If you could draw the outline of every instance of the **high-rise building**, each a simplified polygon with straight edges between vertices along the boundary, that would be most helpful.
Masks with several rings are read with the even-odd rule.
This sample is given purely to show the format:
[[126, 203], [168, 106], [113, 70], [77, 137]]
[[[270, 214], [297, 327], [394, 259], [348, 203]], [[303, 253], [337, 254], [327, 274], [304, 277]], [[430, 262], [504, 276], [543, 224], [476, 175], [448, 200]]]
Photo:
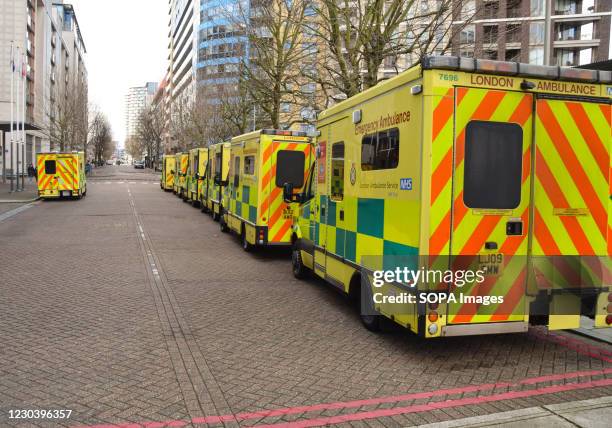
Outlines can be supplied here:
[[[463, 27], [453, 44], [453, 54], [462, 56], [515, 61], [543, 65], [577, 66], [608, 59], [610, 46], [611, 0], [456, 0], [463, 2], [463, 11], [457, 13], [453, 25], [459, 25]], [[475, 19], [470, 19], [475, 10]]]
[[148, 82], [143, 86], [135, 87], [131, 87], [125, 97], [125, 113], [126, 135], [126, 139], [135, 136], [137, 132], [138, 120], [141, 112], [151, 104], [158, 88], [158, 82]]
[[[0, 0], [0, 64], [6, 64], [0, 68], [0, 132], [0, 139], [4, 149], [0, 154], [0, 162], [9, 170], [11, 163], [9, 147], [11, 71], [9, 65], [11, 61], [11, 42], [23, 52], [26, 52], [26, 115], [25, 126], [27, 133], [25, 151], [25, 165], [32, 163], [36, 152], [60, 149], [59, 145], [70, 145], [64, 149], [82, 149], [85, 143], [87, 124], [87, 73], [85, 65], [86, 50], [74, 8], [62, 0], [41, 0], [33, 1], [11, 0]], [[76, 134], [72, 141], [58, 140], [57, 135], [61, 115], [69, 116], [75, 124], [78, 120], [82, 132]], [[79, 108], [74, 110], [79, 113], [70, 112], [69, 106], [78, 104]]]
[[241, 19], [241, 15], [246, 14], [248, 2], [241, 2], [237, 0], [200, 0], [200, 18], [198, 39], [197, 77], [198, 85], [205, 85], [208, 89], [208, 93], [212, 95], [212, 101], [215, 102], [215, 92], [227, 85], [237, 82], [240, 65], [248, 51], [248, 37], [237, 25]]
[[195, 65], [197, 46], [197, 27], [199, 19], [199, 0], [169, 0], [169, 19], [168, 45], [169, 53], [168, 58], [169, 62], [168, 71], [169, 86], [172, 102], [181, 96], [192, 96], [196, 80]]

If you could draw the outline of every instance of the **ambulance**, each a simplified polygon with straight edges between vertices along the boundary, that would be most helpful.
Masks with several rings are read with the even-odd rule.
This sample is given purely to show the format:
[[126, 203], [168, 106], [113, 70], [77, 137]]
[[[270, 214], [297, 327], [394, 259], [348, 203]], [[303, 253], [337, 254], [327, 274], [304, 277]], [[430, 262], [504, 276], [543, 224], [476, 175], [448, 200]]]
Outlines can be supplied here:
[[80, 198], [86, 195], [87, 189], [87, 185], [85, 171], [85, 157], [84, 152], [76, 152], [62, 153], [55, 152], [49, 153], [37, 153], [37, 172], [38, 196], [44, 199], [71, 198]]
[[283, 199], [283, 186], [289, 182], [297, 192], [303, 187], [307, 173], [312, 163], [312, 142], [305, 132], [263, 129], [232, 138], [231, 143], [229, 163], [229, 179], [224, 191], [222, 215], [220, 221], [221, 231], [231, 230], [241, 237], [242, 247], [246, 252], [255, 246], [278, 245], [290, 245], [292, 220], [296, 203], [286, 203]]
[[210, 165], [208, 187], [208, 196], [206, 200], [206, 209], [212, 214], [213, 220], [218, 221], [220, 218], [222, 210], [222, 198], [224, 189], [228, 183], [228, 179], [230, 160], [230, 152], [231, 142], [223, 142], [212, 145], [209, 153], [210, 159], [209, 163]]
[[[610, 166], [612, 76], [610, 72], [433, 55], [405, 72], [322, 112], [318, 118], [317, 156], [303, 190], [296, 195], [289, 184], [284, 190], [284, 199], [301, 203], [292, 230], [294, 276], [301, 277], [311, 271], [360, 302], [362, 323], [371, 330], [377, 330], [384, 316], [424, 337], [526, 332], [529, 324], [547, 325], [549, 329], [578, 328], [582, 316], [593, 318], [596, 327], [609, 327], [612, 323], [611, 269], [612, 233]], [[404, 272], [421, 273], [421, 282], [406, 281], [395, 274]], [[474, 274], [465, 282], [467, 272]]]
[[164, 155], [162, 162], [162, 171], [160, 181], [160, 186], [164, 191], [168, 191], [173, 189], [175, 179], [176, 167], [176, 160], [174, 155]]
[[176, 161], [178, 177], [178, 182], [176, 188], [176, 194], [185, 201], [187, 200], [187, 180], [189, 168], [189, 153], [180, 153], [176, 155]]
[[206, 147], [200, 152], [198, 160], [198, 168], [200, 179], [198, 186], [197, 198], [202, 212], [208, 212], [208, 206], [207, 204], [210, 194], [212, 194], [212, 185], [213, 181], [210, 174], [212, 162], [211, 163], [213, 149], [210, 147]]
[[208, 148], [196, 148], [189, 151], [189, 166], [187, 178], [187, 199], [191, 202], [192, 206], [196, 207], [200, 206], [200, 197], [205, 174], [205, 170], [208, 160]]

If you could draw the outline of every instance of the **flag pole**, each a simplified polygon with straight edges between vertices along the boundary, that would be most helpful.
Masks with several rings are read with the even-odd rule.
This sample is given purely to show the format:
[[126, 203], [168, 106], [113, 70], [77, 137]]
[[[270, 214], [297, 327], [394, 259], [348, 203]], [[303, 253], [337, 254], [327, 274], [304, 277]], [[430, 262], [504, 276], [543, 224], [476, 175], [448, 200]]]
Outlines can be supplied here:
[[[10, 98], [10, 141], [9, 145], [12, 149], [13, 136], [14, 114], [14, 86], [13, 82], [14, 76], [14, 41], [11, 41], [11, 50], [10, 63], [11, 71], [11, 79], [10, 87], [11, 85]], [[9, 152], [7, 149], [7, 142], [3, 141], [3, 181], [4, 183], [6, 179], [6, 173], [7, 155]], [[13, 190], [13, 183], [11, 179], [11, 193]], [[12, 165], [12, 158], [11, 163]]]
[[[17, 190], [15, 184], [15, 180], [17, 172], [17, 160], [15, 151], [15, 147], [18, 143], [16, 140], [17, 135], [16, 134], [19, 128], [19, 81], [15, 82], [14, 73], [11, 76], [11, 92], [16, 88], [15, 101], [15, 118], [18, 122], [14, 124], [14, 129], [11, 129], [11, 192], [15, 192]], [[15, 49], [17, 53], [17, 58], [19, 58], [19, 46]], [[16, 82], [18, 87], [13, 88], [15, 85]]]
[[[21, 104], [21, 97], [20, 93], [21, 87], [20, 77], [21, 71], [21, 65], [18, 69], [18, 74], [16, 82], [16, 124], [15, 129], [16, 135], [14, 152], [15, 162], [15, 167], [13, 170], [13, 175], [16, 181], [15, 184], [15, 191], [20, 192], [19, 178], [20, 144], [21, 137], [20, 128]], [[21, 51], [19, 47], [17, 47], [17, 56], [18, 66], [21, 61]]]
[[[15, 185], [16, 162], [15, 157], [15, 134], [17, 127], [15, 123], [15, 113], [17, 113], [17, 117], [18, 119], [19, 105], [18, 98], [19, 98], [18, 94], [15, 94], [17, 98], [16, 101], [14, 96], [15, 88], [15, 60], [14, 55], [12, 59], [13, 67], [12, 65], [11, 82], [11, 145], [10, 143], [11, 149], [11, 173], [10, 177], [11, 183], [11, 193], [16, 192]], [[13, 103], [16, 103], [16, 111], [14, 114]], [[18, 46], [15, 49], [18, 56], [19, 50]]]
[[26, 115], [27, 110], [26, 105], [27, 73], [27, 46], [25, 52], [24, 52], [22, 65], [23, 69], [22, 73], [23, 91], [22, 107], [23, 111], [22, 134], [22, 157], [21, 180], [21, 190], [24, 191], [25, 189], [26, 158], [26, 148], [27, 138], [25, 129]]

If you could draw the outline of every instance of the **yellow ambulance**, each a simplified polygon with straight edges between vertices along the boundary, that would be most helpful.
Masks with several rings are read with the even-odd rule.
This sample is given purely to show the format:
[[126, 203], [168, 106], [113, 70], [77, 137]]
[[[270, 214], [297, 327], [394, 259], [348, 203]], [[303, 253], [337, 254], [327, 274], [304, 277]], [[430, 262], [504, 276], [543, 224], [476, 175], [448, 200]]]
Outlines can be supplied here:
[[191, 202], [192, 206], [196, 207], [200, 206], [200, 196], [205, 174], [205, 169], [207, 165], [208, 157], [208, 148], [196, 148], [189, 151], [189, 167], [187, 179], [187, 189], [188, 187], [187, 199]]
[[162, 169], [160, 181], [160, 186], [163, 190], [168, 191], [173, 189], [176, 170], [176, 160], [174, 155], [164, 155], [162, 162]]
[[293, 226], [293, 272], [298, 278], [311, 271], [361, 302], [361, 318], [366, 327], [376, 331], [383, 316], [425, 337], [525, 332], [529, 323], [545, 324], [551, 329], [576, 328], [582, 315], [593, 318], [598, 328], [612, 325], [612, 280], [610, 258], [612, 248], [610, 186], [610, 165], [612, 76], [610, 72], [433, 55], [405, 72], [322, 112], [318, 118], [317, 158], [302, 192], [296, 198], [288, 185], [283, 198], [301, 201]]
[[207, 211], [211, 212], [214, 220], [219, 221], [222, 210], [222, 200], [223, 190], [228, 183], [228, 179], [230, 159], [230, 142], [225, 142], [212, 145], [209, 153], [210, 159], [209, 163], [210, 165], [208, 185], [208, 197], [206, 201], [206, 205]]
[[176, 161], [178, 177], [178, 182], [176, 188], [176, 194], [185, 201], [187, 200], [187, 179], [189, 168], [189, 153], [180, 153], [176, 155]]
[[231, 142], [228, 183], [224, 190], [222, 218], [220, 220], [221, 231], [231, 230], [240, 235], [243, 248], [248, 252], [253, 246], [272, 245], [290, 245], [292, 219], [296, 203], [286, 203], [283, 199], [283, 186], [289, 182], [297, 192], [303, 187], [307, 173], [312, 163], [312, 144], [310, 139], [305, 133], [296, 131], [263, 129], [232, 138]]
[[201, 150], [198, 160], [198, 169], [199, 179], [197, 197], [202, 212], [208, 212], [208, 207], [207, 203], [210, 195], [212, 192], [212, 185], [213, 181], [211, 178], [211, 163], [213, 148], [208, 147]]
[[85, 157], [84, 152], [76, 152], [62, 153], [55, 152], [51, 153], [37, 153], [37, 172], [38, 194], [41, 198], [47, 199], [66, 198], [80, 198], [86, 195], [87, 189], [87, 185], [85, 171]]

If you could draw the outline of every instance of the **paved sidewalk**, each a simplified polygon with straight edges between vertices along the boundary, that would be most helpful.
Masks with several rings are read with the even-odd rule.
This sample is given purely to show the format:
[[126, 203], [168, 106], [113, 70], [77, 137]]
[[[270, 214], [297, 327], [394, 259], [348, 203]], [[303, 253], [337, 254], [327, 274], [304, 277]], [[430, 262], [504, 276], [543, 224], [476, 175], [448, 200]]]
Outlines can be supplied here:
[[596, 340], [612, 344], [612, 328], [594, 328], [594, 322], [592, 319], [583, 316], [581, 319], [581, 324], [580, 328], [572, 330], [575, 333], [584, 336], [589, 337]]
[[31, 182], [28, 176], [25, 179], [25, 190], [20, 192], [11, 192], [11, 187], [9, 179], [3, 184], [0, 177], [0, 214], [6, 213], [17, 208], [18, 208], [24, 204], [31, 202], [37, 199], [38, 195], [36, 183], [32, 178]]
[[424, 425], [419, 425], [420, 428], [449, 428], [490, 427], [516, 428], [533, 427], [555, 427], [564, 428], [581, 427], [588, 428], [609, 427], [612, 419], [612, 397], [607, 397], [534, 407], [455, 420]]

